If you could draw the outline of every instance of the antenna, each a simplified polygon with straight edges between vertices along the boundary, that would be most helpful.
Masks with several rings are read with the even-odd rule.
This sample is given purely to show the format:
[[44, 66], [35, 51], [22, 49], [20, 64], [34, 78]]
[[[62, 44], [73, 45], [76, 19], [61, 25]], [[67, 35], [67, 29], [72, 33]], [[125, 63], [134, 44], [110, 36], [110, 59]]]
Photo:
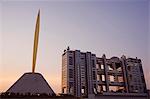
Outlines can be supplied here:
[[38, 12], [38, 16], [37, 17], [35, 30], [34, 41], [33, 52], [33, 56], [32, 69], [32, 73], [36, 72], [35, 71], [36, 61], [37, 55], [38, 45], [39, 35], [40, 21], [40, 9]]

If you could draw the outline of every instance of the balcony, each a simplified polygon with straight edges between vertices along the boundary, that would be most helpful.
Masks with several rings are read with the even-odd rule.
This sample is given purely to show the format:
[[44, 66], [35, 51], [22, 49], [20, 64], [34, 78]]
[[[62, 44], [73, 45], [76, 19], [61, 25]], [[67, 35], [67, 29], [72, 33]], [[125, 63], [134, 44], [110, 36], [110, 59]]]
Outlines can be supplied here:
[[98, 82], [97, 80], [98, 85], [104, 85], [105, 83], [105, 81], [98, 80]]
[[110, 82], [109, 85], [114, 86], [124, 86], [124, 82]]
[[108, 74], [112, 75], [110, 74], [121, 75], [122, 75], [122, 71], [113, 70], [109, 70], [108, 73]]
[[98, 75], [103, 74], [104, 74], [104, 69], [97, 69], [97, 74], [100, 74]]

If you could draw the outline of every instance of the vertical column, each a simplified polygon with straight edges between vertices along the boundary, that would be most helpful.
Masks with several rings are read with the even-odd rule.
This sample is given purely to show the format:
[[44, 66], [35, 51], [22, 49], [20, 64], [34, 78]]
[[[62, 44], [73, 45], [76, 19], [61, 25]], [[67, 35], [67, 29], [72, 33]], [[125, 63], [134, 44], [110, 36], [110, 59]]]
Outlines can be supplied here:
[[142, 67], [142, 63], [140, 59], [137, 59], [137, 57], [136, 57], [136, 61], [138, 64], [140, 74], [141, 78], [141, 82], [142, 80], [141, 84], [143, 88], [139, 90], [141, 90], [141, 92], [146, 93], [146, 88], [147, 90], [146, 85], [144, 75], [143, 68]]
[[93, 94], [93, 90], [92, 81], [92, 70], [91, 57], [91, 53], [89, 52], [86, 53], [86, 57], [87, 71], [87, 79], [88, 85], [87, 83], [88, 87], [88, 94]]
[[67, 51], [66, 54], [66, 61], [67, 59], [66, 64], [67, 64], [66, 68], [67, 72], [66, 71], [67, 75], [67, 86], [66, 90], [67, 94], [70, 94], [70, 92], [69, 88], [70, 90], [69, 86], [70, 88], [69, 83], [69, 51]]
[[123, 55], [121, 58], [122, 68], [124, 81], [125, 85], [125, 88], [128, 94], [129, 91], [128, 86], [127, 75], [127, 71], [126, 62], [125, 64], [126, 57]]
[[75, 93], [77, 97], [81, 97], [81, 77], [80, 64], [80, 52], [81, 51], [77, 50], [75, 52], [75, 85], [76, 89]]
[[109, 82], [108, 77], [109, 79], [108, 75], [108, 71], [109, 71], [106, 61], [106, 57], [104, 53], [102, 57], [103, 59], [104, 69], [105, 73], [105, 77], [106, 87], [106, 91], [109, 92]]
[[65, 93], [66, 95], [67, 91], [68, 86], [67, 88], [68, 84], [68, 74], [67, 76], [68, 70], [67, 72], [68, 68], [67, 65], [68, 67], [67, 60], [68, 62], [67, 58], [67, 54], [69, 53], [65, 52], [64, 53], [62, 56], [62, 93]]
[[112, 63], [113, 69], [115, 71], [114, 78], [114, 82], [118, 82], [117, 70], [115, 62]]

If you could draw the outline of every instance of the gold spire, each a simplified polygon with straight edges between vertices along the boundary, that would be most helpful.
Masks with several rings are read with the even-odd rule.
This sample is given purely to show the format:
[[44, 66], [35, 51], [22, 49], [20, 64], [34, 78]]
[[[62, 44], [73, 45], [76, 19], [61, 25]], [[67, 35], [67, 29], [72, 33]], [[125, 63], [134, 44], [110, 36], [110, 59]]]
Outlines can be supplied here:
[[40, 9], [38, 12], [38, 16], [37, 17], [35, 31], [34, 40], [33, 53], [33, 58], [32, 69], [32, 73], [36, 72], [35, 71], [36, 61], [38, 46], [39, 33], [40, 23]]

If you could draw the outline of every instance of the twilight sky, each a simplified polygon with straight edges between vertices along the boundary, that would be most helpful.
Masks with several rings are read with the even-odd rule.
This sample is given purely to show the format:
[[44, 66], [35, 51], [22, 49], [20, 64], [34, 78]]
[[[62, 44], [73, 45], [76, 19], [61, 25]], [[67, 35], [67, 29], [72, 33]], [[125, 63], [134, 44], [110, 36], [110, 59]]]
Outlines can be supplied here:
[[31, 72], [32, 60], [32, 53], [35, 23], [37, 15], [39, 8], [41, 11], [41, 23], [39, 43], [36, 71], [42, 73], [43, 75], [55, 92], [60, 92], [61, 88], [61, 56], [64, 50], [68, 45], [72, 49], [78, 49], [85, 52], [90, 51], [100, 57], [105, 53], [107, 58], [114, 56], [120, 57], [124, 55], [135, 58], [136, 57], [142, 59], [146, 80], [148, 88], [150, 88], [150, 61], [148, 62], [150, 54], [149, 49], [150, 51], [149, 17], [149, 0], [76, 0], [36, 0], [2, 0], [0, 3], [0, 92], [5, 91], [19, 78], [26, 72]]

